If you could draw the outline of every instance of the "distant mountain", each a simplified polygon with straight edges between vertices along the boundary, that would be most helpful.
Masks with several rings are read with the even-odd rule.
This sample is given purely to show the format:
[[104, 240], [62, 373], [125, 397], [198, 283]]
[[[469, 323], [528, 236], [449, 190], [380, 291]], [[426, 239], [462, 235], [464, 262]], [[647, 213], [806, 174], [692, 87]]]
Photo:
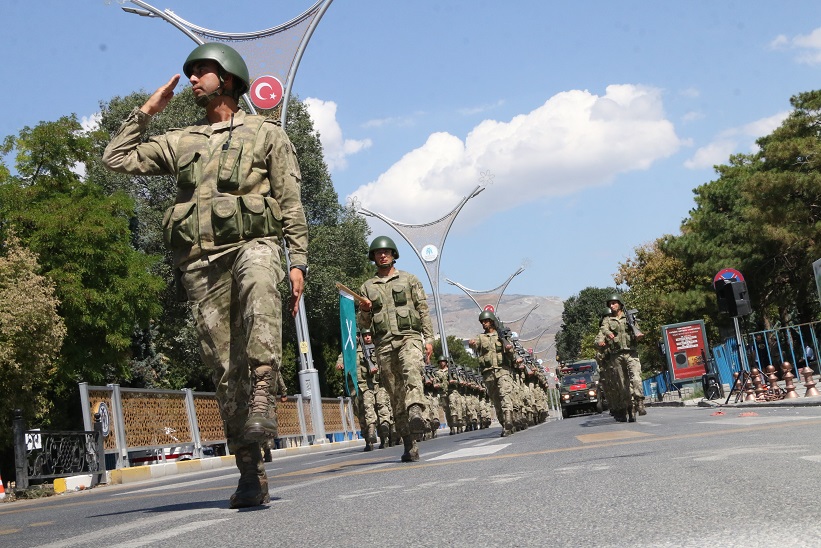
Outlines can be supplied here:
[[[512, 329], [517, 330], [524, 347], [540, 351], [551, 345], [561, 325], [561, 316], [563, 309], [563, 301], [557, 297], [544, 297], [524, 295], [503, 295], [496, 316]], [[480, 310], [472, 299], [466, 295], [451, 294], [440, 295], [446, 335], [469, 339], [482, 331], [478, 320]], [[433, 296], [429, 294], [428, 301], [432, 315], [435, 311]], [[434, 331], [438, 332], [437, 318], [433, 315]], [[546, 354], [551, 357], [555, 355], [555, 349], [551, 347]], [[520, 321], [532, 309], [523, 324], [519, 325]], [[544, 330], [548, 330], [537, 341], [536, 339]], [[538, 341], [538, 348], [533, 347]]]

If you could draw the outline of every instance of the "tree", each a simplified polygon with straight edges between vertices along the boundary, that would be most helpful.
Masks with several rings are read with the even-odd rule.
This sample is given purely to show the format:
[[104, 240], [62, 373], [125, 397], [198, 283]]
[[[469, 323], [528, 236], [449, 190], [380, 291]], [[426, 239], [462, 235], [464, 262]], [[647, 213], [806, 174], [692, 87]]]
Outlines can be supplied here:
[[635, 248], [633, 257], [620, 264], [614, 279], [617, 284], [629, 286], [629, 290], [624, 295], [625, 307], [637, 309], [641, 331], [646, 335], [638, 349], [643, 369], [657, 372], [664, 369], [665, 363], [658, 351], [657, 344], [660, 340], [661, 326], [697, 319], [704, 319], [708, 328], [714, 324], [705, 312], [715, 300], [715, 294], [705, 287], [705, 281], [694, 275], [681, 260], [666, 253], [662, 246], [671, 237], [665, 236], [649, 244]]
[[[479, 371], [479, 360], [468, 352], [465, 347], [464, 342], [460, 339], [454, 336], [447, 336], [447, 345], [448, 351], [453, 363], [467, 367]], [[442, 349], [441, 338], [434, 341], [433, 350], [433, 354], [431, 358], [431, 362], [436, 362], [442, 353]]]
[[[73, 115], [51, 122], [42, 122], [34, 128], [24, 127], [17, 136], [4, 139], [3, 154], [15, 153], [17, 175], [9, 175], [0, 182], [0, 240], [7, 240], [11, 228], [18, 234], [22, 243], [39, 257], [43, 275], [53, 282], [59, 303], [59, 313], [68, 328], [52, 384], [55, 400], [67, 405], [79, 382], [103, 383], [129, 377], [130, 371], [128, 366], [133, 332], [136, 326], [146, 326], [159, 309], [157, 296], [162, 281], [150, 273], [155, 258], [135, 250], [131, 245], [130, 220], [133, 214], [134, 202], [122, 193], [106, 195], [98, 185], [82, 179], [76, 167], [90, 161], [94, 142], [98, 135], [85, 133]], [[54, 419], [64, 419], [70, 415], [62, 413]]]
[[607, 311], [606, 302], [610, 295], [621, 293], [617, 288], [599, 288], [589, 287], [584, 289], [577, 295], [571, 297], [565, 301], [562, 316], [562, 325], [556, 336], [557, 361], [567, 362], [582, 358], [593, 358], [592, 351], [583, 352], [582, 344], [585, 337], [595, 337], [601, 316]]
[[[28, 420], [43, 425], [52, 404], [46, 397], [48, 387], [57, 366], [57, 360], [66, 332], [65, 323], [58, 313], [59, 301], [56, 297], [54, 283], [39, 273], [40, 267], [36, 255], [22, 246], [20, 239], [12, 232], [8, 232], [0, 258], [0, 391], [4, 395], [0, 402], [0, 416], [6, 424], [10, 424], [13, 409], [21, 409]], [[1, 428], [0, 433], [0, 453], [8, 450], [12, 444], [10, 428]]]

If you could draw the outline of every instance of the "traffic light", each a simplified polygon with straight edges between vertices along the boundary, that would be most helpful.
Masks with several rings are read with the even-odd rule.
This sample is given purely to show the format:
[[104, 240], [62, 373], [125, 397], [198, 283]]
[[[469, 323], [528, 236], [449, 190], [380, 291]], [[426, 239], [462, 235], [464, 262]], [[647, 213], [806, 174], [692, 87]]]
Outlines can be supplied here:
[[745, 282], [739, 281], [729, 281], [719, 280], [715, 286], [717, 297], [719, 310], [734, 317], [749, 315], [752, 311]]

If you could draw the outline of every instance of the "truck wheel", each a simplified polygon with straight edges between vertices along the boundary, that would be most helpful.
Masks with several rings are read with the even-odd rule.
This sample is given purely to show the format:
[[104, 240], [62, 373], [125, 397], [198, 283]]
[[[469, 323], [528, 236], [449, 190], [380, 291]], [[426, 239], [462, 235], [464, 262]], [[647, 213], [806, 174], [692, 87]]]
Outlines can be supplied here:
[[564, 408], [562, 410], [562, 417], [565, 419], [569, 418], [570, 416], [568, 409]]

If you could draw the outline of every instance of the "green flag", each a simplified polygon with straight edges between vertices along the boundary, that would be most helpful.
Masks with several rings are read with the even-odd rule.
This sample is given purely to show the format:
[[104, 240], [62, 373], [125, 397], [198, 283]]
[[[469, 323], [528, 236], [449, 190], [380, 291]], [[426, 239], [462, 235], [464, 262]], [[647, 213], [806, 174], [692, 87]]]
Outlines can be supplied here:
[[340, 322], [342, 341], [342, 351], [344, 367], [344, 377], [346, 394], [353, 396], [357, 395], [358, 390], [357, 377], [357, 337], [355, 313], [354, 301], [351, 296], [340, 291], [339, 296]]

